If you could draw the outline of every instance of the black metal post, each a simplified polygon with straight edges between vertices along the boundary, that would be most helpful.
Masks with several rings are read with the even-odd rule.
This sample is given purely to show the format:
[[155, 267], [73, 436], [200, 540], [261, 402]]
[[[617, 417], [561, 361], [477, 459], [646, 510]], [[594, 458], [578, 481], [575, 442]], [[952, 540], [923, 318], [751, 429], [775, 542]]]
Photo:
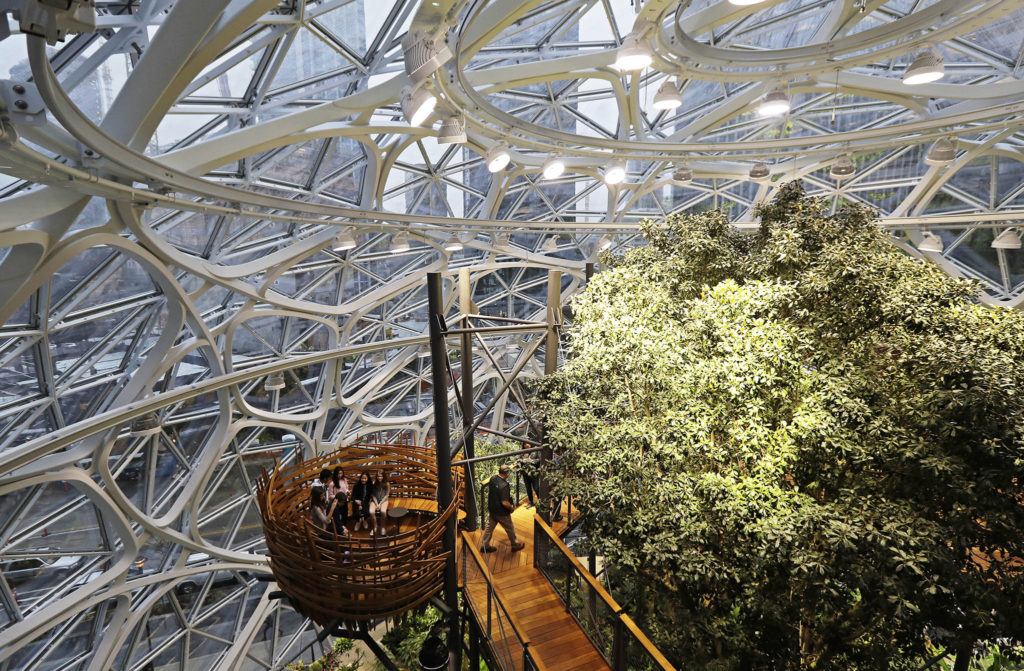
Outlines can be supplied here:
[[613, 628], [612, 665], [613, 671], [626, 671], [627, 657], [625, 627], [621, 617], [617, 617]]
[[594, 274], [595, 270], [595, 264], [592, 262], [587, 262], [585, 265], [585, 279], [588, 284]]
[[[461, 335], [461, 360], [460, 369], [462, 409], [462, 428], [464, 436], [464, 453], [466, 458], [471, 459], [475, 457], [475, 446], [473, 426], [475, 415], [474, 398], [472, 333], [466, 332]], [[474, 494], [466, 497], [466, 518], [467, 526], [470, 531], [476, 530], [477, 508], [478, 502], [475, 495], [475, 469], [472, 462], [464, 466], [468, 488]], [[471, 292], [470, 273], [469, 268], [462, 268], [459, 272], [459, 303], [462, 314], [468, 315], [473, 313]], [[461, 326], [466, 329], [472, 327], [467, 316]]]
[[[554, 373], [557, 367], [558, 344], [559, 340], [557, 327], [561, 322], [561, 272], [556, 270], [548, 270], [546, 318], [547, 326], [545, 345], [545, 364], [544, 371], [546, 375]], [[538, 499], [545, 504], [538, 511], [543, 520], [549, 524], [551, 523], [551, 509], [552, 505], [550, 484], [547, 478], [541, 473], [538, 485]], [[551, 449], [546, 437], [542, 436], [542, 449], [537, 469], [542, 469], [552, 458]]]
[[[444, 305], [441, 274], [436, 272], [427, 273], [429, 335], [431, 348], [432, 392], [434, 406], [435, 440], [438, 474], [438, 511], [446, 510], [454, 499], [454, 485], [452, 477], [447, 375], [445, 362], [446, 350], [443, 329]], [[458, 615], [458, 590], [456, 556], [456, 532], [457, 516], [452, 514], [446, 522], [443, 540], [443, 548], [447, 554], [444, 583], [445, 600], [450, 610], [449, 622], [448, 647], [452, 653], [454, 669], [461, 668], [461, 625]]]

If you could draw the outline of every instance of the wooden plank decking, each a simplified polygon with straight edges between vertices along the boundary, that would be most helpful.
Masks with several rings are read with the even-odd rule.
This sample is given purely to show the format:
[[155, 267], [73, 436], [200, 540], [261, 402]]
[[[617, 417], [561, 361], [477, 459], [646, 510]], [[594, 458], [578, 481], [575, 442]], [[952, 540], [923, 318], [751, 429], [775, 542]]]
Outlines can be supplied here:
[[[493, 578], [497, 593], [511, 611], [517, 625], [530, 643], [532, 654], [550, 671], [604, 671], [609, 667], [579, 626], [541, 572], [533, 567], [533, 510], [520, 507], [512, 514], [518, 540], [526, 545], [521, 551], [512, 552], [508, 538], [500, 527], [496, 530], [492, 542], [499, 550], [482, 555]], [[485, 596], [484, 589], [470, 583], [471, 597], [479, 604]], [[482, 531], [467, 534], [479, 549]], [[496, 640], [495, 646], [504, 646], [504, 640]], [[515, 664], [515, 669], [522, 669], [520, 661]]]

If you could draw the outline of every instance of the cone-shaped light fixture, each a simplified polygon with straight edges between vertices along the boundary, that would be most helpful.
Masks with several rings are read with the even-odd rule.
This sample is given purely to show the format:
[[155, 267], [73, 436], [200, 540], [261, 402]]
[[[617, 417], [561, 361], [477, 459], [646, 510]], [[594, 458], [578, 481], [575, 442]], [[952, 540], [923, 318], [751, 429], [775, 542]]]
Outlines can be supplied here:
[[453, 115], [444, 118], [439, 129], [437, 139], [438, 144], [461, 144], [466, 142], [467, 138], [464, 119], [459, 115]]
[[604, 173], [603, 177], [604, 181], [607, 185], [616, 185], [621, 183], [625, 180], [626, 174], [626, 164], [621, 161], [615, 161], [608, 164], [604, 169]]
[[130, 437], [141, 437], [154, 435], [160, 432], [161, 426], [158, 416], [155, 412], [149, 412], [133, 419], [130, 424], [129, 433]]
[[691, 168], [681, 165], [677, 165], [671, 176], [671, 181], [673, 185], [680, 186], [685, 185], [691, 182], [693, 177]]
[[944, 247], [942, 240], [936, 233], [929, 231], [922, 232], [922, 239], [917, 245], [917, 249], [922, 252], [936, 253], [940, 253], [943, 251]]
[[770, 175], [770, 168], [763, 162], [758, 162], [750, 168], [749, 175], [750, 179], [757, 180], [762, 180], [767, 179]]
[[409, 240], [408, 234], [404, 232], [395, 233], [391, 243], [390, 251], [395, 253], [407, 251], [411, 248]]
[[757, 109], [760, 116], [771, 117], [777, 117], [782, 116], [788, 112], [791, 107], [791, 101], [786, 92], [780, 89], [774, 89], [764, 96]]
[[565, 165], [564, 161], [560, 156], [552, 155], [546, 159], [542, 165], [542, 172], [543, 178], [548, 180], [555, 179], [563, 174], [565, 170]]
[[506, 168], [510, 162], [511, 157], [507, 147], [502, 141], [492, 146], [488, 151], [486, 157], [486, 164], [489, 172], [494, 173], [500, 172]]
[[671, 79], [667, 79], [661, 84], [654, 97], [652, 103], [653, 108], [659, 110], [674, 110], [682, 105], [682, 98], [678, 86]]
[[413, 88], [406, 87], [402, 90], [401, 99], [401, 107], [405, 118], [410, 125], [416, 127], [422, 125], [434, 110], [437, 100], [436, 96], [425, 88], [421, 86]]
[[459, 251], [463, 249], [463, 244], [456, 235], [452, 233], [445, 242], [444, 247], [445, 250], [451, 252], [455, 252]]
[[830, 175], [833, 179], [840, 180], [846, 179], [855, 173], [856, 167], [851, 158], [847, 155], [841, 155], [830, 168]]
[[1018, 233], [1015, 229], [1011, 228], [1003, 231], [996, 236], [990, 245], [994, 249], [1021, 249], [1021, 240]]
[[267, 391], [272, 391], [284, 389], [285, 385], [284, 372], [278, 372], [276, 373], [272, 373], [266, 377], [264, 384], [264, 389]]
[[637, 71], [649, 66], [653, 61], [653, 54], [650, 45], [638, 38], [631, 32], [624, 39], [616, 54], [615, 67], [621, 71]]
[[356, 246], [356, 240], [350, 231], [346, 228], [339, 233], [332, 248], [333, 252], [340, 253], [352, 249]]
[[903, 75], [903, 84], [913, 86], [933, 82], [941, 79], [944, 75], [944, 64], [940, 53], [936, 49], [930, 48], [917, 53]]
[[925, 159], [925, 163], [932, 166], [945, 165], [953, 162], [956, 156], [956, 144], [949, 138], [939, 138], [926, 153]]

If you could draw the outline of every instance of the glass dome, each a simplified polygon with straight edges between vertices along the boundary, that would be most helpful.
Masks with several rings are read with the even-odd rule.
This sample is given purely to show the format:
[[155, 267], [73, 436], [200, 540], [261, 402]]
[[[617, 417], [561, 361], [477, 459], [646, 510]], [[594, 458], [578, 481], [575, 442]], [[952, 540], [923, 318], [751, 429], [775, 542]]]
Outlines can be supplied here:
[[[723, 0], [556, 0], [499, 4], [494, 0], [205, 2], [72, 0], [69, 8], [30, 0], [0, 23], [0, 343], [0, 626], [6, 631], [0, 669], [270, 669], [308, 655], [316, 635], [309, 622], [267, 597], [263, 538], [252, 496], [254, 477], [268, 463], [395, 431], [423, 441], [432, 429], [426, 337], [426, 272], [443, 271], [450, 294], [459, 268], [471, 267], [473, 301], [484, 315], [543, 318], [548, 269], [563, 270], [563, 301], [572, 300], [599, 245], [636, 246], [640, 219], [721, 207], [738, 227], [757, 227], [752, 208], [794, 178], [833, 205], [870, 205], [897, 246], [981, 283], [984, 301], [1017, 307], [1024, 295], [1024, 251], [991, 244], [1024, 218], [1023, 9], [1006, 1], [914, 0], [767, 0], [742, 6]], [[493, 337], [498, 357], [473, 360], [479, 398], [489, 399], [523, 351], [520, 338]], [[924, 50], [943, 67], [941, 80], [909, 85], [903, 75]], [[617, 71], [616, 51], [626, 39], [650, 50], [650, 67]], [[491, 425], [513, 431], [524, 422], [515, 398], [503, 398], [492, 409]], [[667, 81], [682, 102], [668, 109], [652, 103]], [[545, 180], [541, 168], [552, 155], [563, 159], [565, 173]], [[788, 99], [789, 110], [759, 113], [765, 95]], [[625, 179], [607, 185], [604, 168], [622, 162]], [[434, 107], [419, 126], [408, 121], [430, 98]], [[450, 128], [438, 142], [441, 123], [464, 122], [465, 140]], [[841, 181], [829, 174], [835, 161], [848, 159]], [[751, 167], [764, 162], [768, 178], [751, 179]], [[508, 166], [494, 160], [498, 143], [508, 151]], [[539, 357], [524, 374], [542, 374]]]

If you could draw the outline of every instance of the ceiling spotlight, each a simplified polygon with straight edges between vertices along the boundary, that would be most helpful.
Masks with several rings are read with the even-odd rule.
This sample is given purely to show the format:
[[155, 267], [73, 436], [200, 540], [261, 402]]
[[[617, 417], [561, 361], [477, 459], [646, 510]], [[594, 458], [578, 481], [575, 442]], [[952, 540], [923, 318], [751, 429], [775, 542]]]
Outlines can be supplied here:
[[134, 437], [141, 437], [155, 435], [161, 431], [161, 425], [158, 416], [155, 412], [148, 412], [132, 420], [129, 429], [129, 436]]
[[410, 250], [411, 247], [408, 234], [404, 232], [395, 233], [391, 243], [390, 251], [394, 253], [404, 252]]
[[459, 251], [463, 249], [463, 244], [456, 235], [452, 233], [445, 242], [444, 247], [445, 250], [451, 252], [455, 252]]
[[922, 233], [922, 238], [921, 242], [917, 244], [917, 249], [922, 252], [941, 253], [944, 248], [943, 242], [939, 236], [933, 232], [926, 231]]
[[925, 163], [932, 166], [945, 165], [953, 162], [956, 156], [956, 147], [953, 141], [949, 138], [939, 138], [932, 146], [926, 154], [925, 159]]
[[614, 67], [621, 71], [637, 71], [647, 67], [653, 62], [653, 53], [649, 44], [640, 40], [634, 33], [630, 33], [623, 40], [617, 51]]
[[453, 115], [444, 118], [439, 129], [437, 139], [438, 144], [461, 144], [467, 141], [464, 118], [460, 115]]
[[604, 169], [604, 173], [603, 177], [604, 181], [607, 185], [616, 185], [621, 183], [625, 180], [626, 174], [626, 164], [621, 161], [615, 161], [608, 164]]
[[421, 85], [414, 88], [403, 88], [401, 94], [401, 106], [403, 114], [409, 124], [414, 127], [422, 125], [434, 110], [437, 100], [436, 96]]
[[548, 253], [554, 253], [558, 251], [558, 241], [557, 236], [552, 235], [547, 238], [541, 247], [541, 251]]
[[346, 228], [341, 231], [337, 237], [331, 251], [339, 253], [352, 249], [356, 246], [356, 240], [350, 231]]
[[611, 248], [614, 240], [612, 236], [606, 234], [600, 237], [596, 243], [596, 247], [597, 251], [602, 252], [607, 250]]
[[830, 175], [833, 179], [840, 180], [850, 177], [855, 173], [856, 167], [851, 158], [847, 155], [841, 155], [830, 168]]
[[565, 170], [565, 165], [564, 161], [560, 156], [552, 155], [546, 159], [542, 165], [542, 172], [543, 178], [548, 180], [555, 179], [563, 174]]
[[511, 157], [507, 147], [502, 141], [492, 146], [488, 151], [486, 155], [486, 163], [489, 172], [496, 173], [503, 170], [510, 162]]
[[1021, 249], [1021, 240], [1017, 231], [1013, 228], [1009, 228], [998, 234], [992, 242], [990, 246], [994, 249]]
[[278, 372], [276, 373], [272, 373], [266, 377], [264, 384], [264, 390], [268, 391], [272, 391], [284, 389], [285, 385], [284, 372]]
[[414, 30], [409, 32], [402, 42], [405, 70], [415, 85], [426, 79], [442, 65], [452, 58], [452, 53], [444, 39], [431, 39], [423, 30]]
[[903, 73], [903, 84], [913, 86], [933, 82], [941, 79], [944, 75], [944, 66], [942, 56], [936, 49], [928, 48], [916, 54], [911, 63]]
[[652, 108], [659, 110], [674, 110], [682, 105], [682, 100], [680, 91], [677, 84], [667, 78], [658, 89], [653, 99]]
[[781, 89], [774, 89], [765, 95], [758, 107], [757, 111], [760, 116], [773, 117], [781, 116], [789, 112], [791, 105], [790, 97]]
[[511, 245], [510, 244], [510, 236], [506, 233], [500, 233], [494, 236], [494, 243], [497, 248], [502, 249], [509, 249]]
[[767, 179], [770, 175], [770, 169], [763, 161], [757, 163], [750, 168], [749, 175], [750, 179], [757, 180], [762, 180]]
[[671, 176], [671, 181], [673, 185], [682, 186], [687, 184], [692, 181], [692, 170], [689, 168], [680, 164], [681, 165], [677, 165]]

